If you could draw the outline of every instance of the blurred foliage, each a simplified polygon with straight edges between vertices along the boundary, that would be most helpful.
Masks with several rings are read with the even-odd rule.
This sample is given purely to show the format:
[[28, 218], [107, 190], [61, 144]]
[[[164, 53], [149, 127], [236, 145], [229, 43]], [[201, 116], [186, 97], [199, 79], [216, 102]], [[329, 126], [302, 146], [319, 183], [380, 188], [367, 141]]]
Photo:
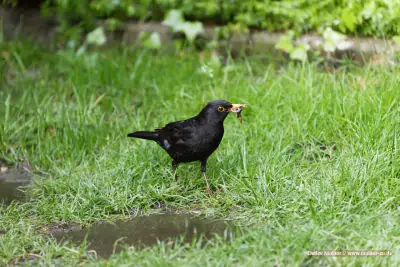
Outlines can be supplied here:
[[196, 37], [202, 33], [204, 32], [203, 24], [201, 22], [195, 21], [197, 22], [193, 22], [185, 21], [185, 20], [182, 15], [181, 11], [173, 9], [168, 12], [162, 24], [171, 27], [174, 32], [181, 32], [185, 34], [185, 36], [189, 42], [193, 43]]
[[336, 31], [347, 34], [355, 33], [368, 36], [392, 36], [400, 34], [400, 1], [396, 0], [222, 0], [218, 1], [212, 0], [140, 0], [83, 0], [79, 1], [73, 0], [47, 0], [43, 6], [43, 13], [56, 16], [60, 24], [61, 29], [75, 25], [91, 30], [95, 29], [94, 22], [97, 18], [112, 20], [113, 22], [131, 18], [142, 20], [163, 20], [166, 14], [172, 9], [179, 9], [188, 21], [200, 21], [226, 25], [230, 24], [239, 25], [236, 27], [264, 29], [270, 31], [281, 31], [292, 30], [297, 34], [309, 31], [316, 31], [329, 27]]
[[18, 0], [1, 0], [0, 3], [1, 4], [5, 6], [13, 6], [13, 7], [17, 6], [18, 2]]
[[[295, 45], [294, 40], [294, 31], [289, 31], [286, 35], [282, 35], [277, 43], [276, 42], [275, 48], [284, 52], [288, 54], [292, 60], [296, 60], [303, 61], [307, 60], [308, 56], [308, 51], [310, 50], [310, 46], [305, 42]], [[333, 53], [336, 49], [339, 43], [340, 42], [345, 40], [346, 36], [333, 30], [329, 26], [319, 33], [322, 35], [322, 42], [320, 45], [320, 49], [316, 49], [314, 52], [317, 54], [321, 52], [322, 50], [328, 53]], [[392, 38], [395, 42], [396, 37]]]

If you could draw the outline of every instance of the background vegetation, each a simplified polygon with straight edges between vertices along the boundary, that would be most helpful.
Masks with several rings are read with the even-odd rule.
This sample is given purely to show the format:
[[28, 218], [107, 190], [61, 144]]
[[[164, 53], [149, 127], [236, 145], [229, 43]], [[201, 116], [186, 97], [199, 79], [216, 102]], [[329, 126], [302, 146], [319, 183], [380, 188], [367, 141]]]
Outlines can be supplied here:
[[263, 29], [274, 32], [293, 30], [298, 34], [323, 29], [330, 27], [342, 33], [370, 36], [383, 36], [388, 37], [400, 34], [400, 2], [395, 0], [222, 0], [218, 1], [210, 0], [146, 0], [142, 1], [122, 0], [109, 1], [105, 0], [82, 1], [68, 0], [47, 0], [43, 6], [44, 14], [56, 15], [63, 28], [79, 22], [86, 27], [93, 27], [94, 18], [106, 18], [112, 24], [119, 20], [123, 20], [129, 18], [143, 20], [163, 20], [165, 14], [172, 9], [179, 9], [188, 20], [197, 20], [208, 23], [227, 25], [232, 24], [240, 28], [250, 28]]

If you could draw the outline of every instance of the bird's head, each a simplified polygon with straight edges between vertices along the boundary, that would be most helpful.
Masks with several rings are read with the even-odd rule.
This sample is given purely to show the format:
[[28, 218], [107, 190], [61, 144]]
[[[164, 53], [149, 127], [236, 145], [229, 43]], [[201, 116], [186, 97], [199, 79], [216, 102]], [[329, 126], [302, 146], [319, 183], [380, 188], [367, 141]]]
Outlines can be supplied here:
[[245, 108], [245, 104], [233, 104], [225, 100], [216, 100], [208, 103], [202, 110], [199, 115], [200, 118], [205, 120], [209, 123], [222, 123], [225, 119], [229, 113], [233, 112], [238, 114], [238, 117], [241, 118], [240, 116], [240, 112]]

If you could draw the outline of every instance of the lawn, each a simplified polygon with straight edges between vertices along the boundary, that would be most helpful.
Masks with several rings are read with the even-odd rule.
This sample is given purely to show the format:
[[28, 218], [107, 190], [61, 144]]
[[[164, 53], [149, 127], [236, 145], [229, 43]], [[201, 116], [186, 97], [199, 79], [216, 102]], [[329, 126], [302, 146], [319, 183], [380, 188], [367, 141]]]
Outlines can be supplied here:
[[[216, 66], [207, 55], [153, 52], [134, 48], [116, 48], [103, 51], [91, 51], [79, 56], [67, 51], [52, 51], [24, 42], [2, 44], [0, 66], [2, 71], [0, 95], [0, 158], [12, 165], [25, 160], [36, 174], [34, 182], [27, 190], [29, 202], [0, 207], [0, 266], [33, 254], [40, 256], [32, 263], [65, 266], [71, 265], [114, 266], [142, 265], [149, 266], [225, 265], [270, 266], [350, 265], [395, 266], [400, 264], [400, 155], [398, 126], [400, 121], [399, 90], [399, 68], [342, 66], [331, 73], [312, 63], [279, 65], [254, 58], [231, 60], [228, 66]], [[56, 223], [90, 224], [100, 220], [122, 218], [155, 212], [158, 206], [183, 211], [200, 210], [203, 215], [233, 220], [247, 230], [232, 240], [215, 239], [202, 248], [195, 243], [170, 245], [165, 243], [143, 250], [126, 249], [106, 260], [98, 258], [85, 250], [85, 244], [77, 248], [72, 243], [59, 244], [45, 233], [45, 229]], [[127, 133], [136, 130], [153, 129], [167, 123], [196, 115], [207, 102], [215, 99], [226, 99], [234, 103], [246, 103], [242, 125], [232, 114], [225, 120], [225, 136], [219, 148], [209, 160], [208, 169], [209, 182], [217, 197], [208, 197], [198, 163], [183, 164], [178, 168], [179, 184], [174, 183], [169, 156], [153, 142], [126, 138]], [[348, 249], [392, 250], [393, 257], [338, 257], [306, 256], [307, 250], [325, 250]]]

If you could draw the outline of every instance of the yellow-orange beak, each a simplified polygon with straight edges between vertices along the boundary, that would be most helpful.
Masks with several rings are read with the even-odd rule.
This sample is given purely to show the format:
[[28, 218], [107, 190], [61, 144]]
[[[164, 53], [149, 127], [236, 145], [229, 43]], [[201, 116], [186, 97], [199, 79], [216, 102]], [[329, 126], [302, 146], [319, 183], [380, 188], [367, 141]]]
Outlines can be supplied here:
[[229, 112], [232, 112], [237, 113], [237, 117], [239, 120], [241, 124], [242, 122], [241, 112], [245, 107], [247, 105], [243, 104], [232, 104], [232, 106], [229, 110]]
[[239, 113], [240, 112], [244, 109], [246, 105], [244, 104], [232, 104], [232, 106], [229, 110], [229, 112]]

